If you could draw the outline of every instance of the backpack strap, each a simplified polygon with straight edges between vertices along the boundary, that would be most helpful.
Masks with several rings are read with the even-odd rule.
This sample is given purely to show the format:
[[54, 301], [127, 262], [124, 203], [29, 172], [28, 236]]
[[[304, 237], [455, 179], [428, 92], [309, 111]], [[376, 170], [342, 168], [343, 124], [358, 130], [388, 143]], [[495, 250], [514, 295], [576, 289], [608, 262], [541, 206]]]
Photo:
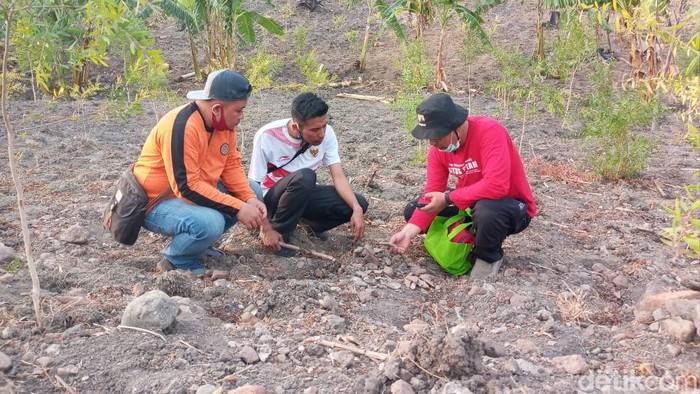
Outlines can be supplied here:
[[309, 142], [304, 141], [299, 149], [290, 160], [281, 166], [277, 166], [273, 165], [272, 167], [268, 167], [267, 172], [268, 174], [284, 167], [289, 164], [295, 159], [302, 154], [306, 152], [310, 146]]

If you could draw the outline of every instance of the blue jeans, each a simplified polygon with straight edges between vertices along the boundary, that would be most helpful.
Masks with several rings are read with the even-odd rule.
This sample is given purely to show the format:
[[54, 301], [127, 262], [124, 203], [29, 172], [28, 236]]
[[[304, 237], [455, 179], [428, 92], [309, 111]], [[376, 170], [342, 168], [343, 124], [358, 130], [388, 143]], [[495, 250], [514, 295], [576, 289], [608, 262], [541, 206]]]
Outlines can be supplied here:
[[[199, 265], [198, 259], [206, 253], [207, 248], [220, 238], [222, 234], [237, 222], [236, 217], [228, 217], [214, 209], [189, 203], [177, 198], [169, 198], [159, 203], [146, 215], [143, 227], [149, 231], [172, 237], [171, 241], [162, 251], [163, 256], [176, 268], [185, 268]], [[262, 192], [260, 187], [256, 182], [250, 181], [250, 185], [259, 200], [262, 200]], [[231, 194], [220, 181], [216, 187], [224, 193]]]

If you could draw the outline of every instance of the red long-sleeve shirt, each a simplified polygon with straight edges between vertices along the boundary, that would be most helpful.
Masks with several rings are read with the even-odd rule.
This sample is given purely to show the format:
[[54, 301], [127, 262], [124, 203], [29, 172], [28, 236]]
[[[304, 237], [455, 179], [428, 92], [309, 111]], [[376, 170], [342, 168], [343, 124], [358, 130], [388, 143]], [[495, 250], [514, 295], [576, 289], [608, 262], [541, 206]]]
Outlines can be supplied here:
[[[442, 152], [433, 146], [429, 148], [427, 159], [427, 179], [424, 192], [445, 192], [450, 174], [457, 178], [455, 189], [450, 194], [450, 198], [455, 205], [461, 209], [474, 206], [476, 202], [482, 199], [491, 199], [495, 200], [507, 197], [519, 199], [525, 202], [528, 206], [527, 214], [533, 218], [536, 212], [536, 205], [518, 152], [504, 126], [492, 118], [470, 116], [468, 120], [468, 130], [466, 139], [455, 152], [450, 153]], [[426, 213], [416, 209], [408, 222], [420, 227], [425, 233], [436, 215]], [[427, 199], [421, 198], [420, 202], [429, 203]]]

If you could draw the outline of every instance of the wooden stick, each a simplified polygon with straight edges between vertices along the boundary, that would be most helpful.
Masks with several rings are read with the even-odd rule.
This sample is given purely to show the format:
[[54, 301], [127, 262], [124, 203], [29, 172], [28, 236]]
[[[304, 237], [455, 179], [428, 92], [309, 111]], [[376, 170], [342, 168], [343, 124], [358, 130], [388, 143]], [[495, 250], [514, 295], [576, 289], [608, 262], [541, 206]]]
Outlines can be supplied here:
[[346, 98], [376, 102], [391, 103], [393, 100], [384, 96], [375, 96], [363, 95], [347, 93], [340, 93], [336, 95], [337, 97]]
[[185, 81], [183, 80], [187, 79], [191, 78], [195, 76], [195, 72], [191, 72], [182, 75], [177, 78], [177, 81], [180, 82]]
[[365, 350], [355, 346], [337, 343], [321, 339], [317, 339], [316, 342], [321, 345], [327, 347], [333, 348], [337, 348], [350, 351], [356, 354], [360, 354], [379, 361], [384, 361], [388, 358], [388, 354]]
[[365, 182], [364, 187], [366, 189], [367, 189], [377, 173], [379, 169], [380, 168], [375, 165], [373, 167], [373, 171], [368, 180]]
[[70, 393], [73, 394], [78, 394], [78, 390], [73, 387], [67, 384], [59, 375], [55, 375], [55, 377], [59, 384]]
[[304, 249], [298, 246], [291, 244], [286, 243], [284, 242], [280, 242], [280, 246], [290, 249], [299, 251], [303, 253], [306, 253], [332, 261], [333, 261], [337, 260], [332, 256], [311, 250]]
[[166, 341], [166, 338], [162, 335], [152, 331], [145, 329], [137, 327], [128, 326], [122, 325], [120, 325], [116, 328], [123, 329], [127, 329], [148, 333], [154, 335], [160, 338], [164, 341]]

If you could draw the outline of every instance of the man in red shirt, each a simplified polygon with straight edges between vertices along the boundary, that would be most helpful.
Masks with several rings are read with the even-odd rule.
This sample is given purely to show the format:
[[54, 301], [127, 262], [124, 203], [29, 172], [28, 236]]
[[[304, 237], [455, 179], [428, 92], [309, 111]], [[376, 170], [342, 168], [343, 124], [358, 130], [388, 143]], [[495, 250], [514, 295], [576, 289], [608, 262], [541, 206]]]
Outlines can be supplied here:
[[[471, 208], [476, 241], [469, 258], [474, 265], [470, 273], [470, 280], [481, 280], [496, 274], [502, 262], [503, 254], [502, 244], [507, 236], [525, 230], [536, 213], [536, 205], [518, 152], [503, 125], [491, 118], [473, 116], [469, 117], [466, 109], [454, 103], [450, 96], [440, 93], [430, 97], [417, 106], [418, 124], [411, 133], [416, 139], [429, 139], [430, 146], [427, 158], [427, 179], [423, 194], [407, 205], [404, 212], [407, 222], [403, 229], [391, 237], [392, 252], [404, 254], [414, 237], [427, 230], [435, 216], [453, 216], [461, 209]], [[447, 187], [450, 174], [456, 178], [455, 188], [451, 191]]]

